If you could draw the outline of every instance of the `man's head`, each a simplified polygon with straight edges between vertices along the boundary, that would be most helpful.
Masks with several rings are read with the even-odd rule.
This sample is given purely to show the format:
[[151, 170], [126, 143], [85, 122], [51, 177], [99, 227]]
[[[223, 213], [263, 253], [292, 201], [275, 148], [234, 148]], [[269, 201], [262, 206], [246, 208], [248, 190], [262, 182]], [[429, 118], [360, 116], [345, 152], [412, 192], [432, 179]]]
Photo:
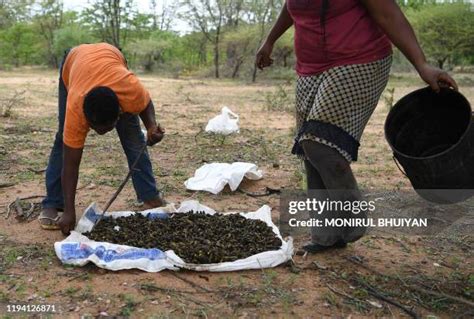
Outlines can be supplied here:
[[119, 101], [114, 91], [107, 87], [96, 87], [89, 91], [84, 100], [83, 110], [89, 126], [99, 134], [102, 135], [112, 130], [116, 126], [120, 111]]

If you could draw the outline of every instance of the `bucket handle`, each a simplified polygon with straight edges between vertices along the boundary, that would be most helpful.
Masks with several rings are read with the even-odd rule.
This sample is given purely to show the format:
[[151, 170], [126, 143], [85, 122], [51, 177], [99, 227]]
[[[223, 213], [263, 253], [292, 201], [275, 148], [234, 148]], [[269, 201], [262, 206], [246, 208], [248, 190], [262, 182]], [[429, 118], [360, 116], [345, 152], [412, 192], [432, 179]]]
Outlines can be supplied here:
[[407, 174], [405, 172], [402, 168], [400, 164], [394, 155], [392, 157], [397, 167], [402, 174], [408, 178]]

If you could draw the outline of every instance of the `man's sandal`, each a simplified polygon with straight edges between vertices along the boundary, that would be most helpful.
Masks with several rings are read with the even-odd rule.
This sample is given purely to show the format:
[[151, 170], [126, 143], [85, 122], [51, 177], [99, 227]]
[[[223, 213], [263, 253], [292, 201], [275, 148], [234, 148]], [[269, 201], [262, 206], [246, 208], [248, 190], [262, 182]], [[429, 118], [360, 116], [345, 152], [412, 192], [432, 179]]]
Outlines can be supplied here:
[[[57, 224], [62, 215], [62, 213], [58, 212], [58, 214], [55, 218], [44, 215], [44, 214], [43, 210], [38, 217], [38, 220], [42, 229], [49, 230], [59, 230], [60, 228], [58, 224]], [[49, 223], [45, 223], [42, 221], [49, 221]]]

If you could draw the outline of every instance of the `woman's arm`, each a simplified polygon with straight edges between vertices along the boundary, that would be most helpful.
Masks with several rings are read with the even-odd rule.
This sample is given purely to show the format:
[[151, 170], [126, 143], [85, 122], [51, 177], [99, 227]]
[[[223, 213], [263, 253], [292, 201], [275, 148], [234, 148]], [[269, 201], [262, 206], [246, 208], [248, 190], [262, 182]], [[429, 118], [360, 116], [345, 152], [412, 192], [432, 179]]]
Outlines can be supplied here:
[[457, 84], [446, 72], [438, 68], [432, 66], [427, 63], [425, 56], [418, 42], [415, 34], [410, 24], [399, 7], [394, 0], [361, 0], [364, 5], [367, 9], [372, 17], [383, 30], [395, 46], [403, 53], [416, 69], [422, 79], [432, 87], [432, 89], [438, 92], [441, 86], [450, 86], [457, 90]]
[[265, 67], [270, 66], [273, 62], [270, 56], [272, 52], [274, 43], [293, 25], [293, 21], [287, 9], [286, 0], [282, 9], [277, 19], [265, 41], [258, 51], [256, 57], [256, 64], [261, 70]]

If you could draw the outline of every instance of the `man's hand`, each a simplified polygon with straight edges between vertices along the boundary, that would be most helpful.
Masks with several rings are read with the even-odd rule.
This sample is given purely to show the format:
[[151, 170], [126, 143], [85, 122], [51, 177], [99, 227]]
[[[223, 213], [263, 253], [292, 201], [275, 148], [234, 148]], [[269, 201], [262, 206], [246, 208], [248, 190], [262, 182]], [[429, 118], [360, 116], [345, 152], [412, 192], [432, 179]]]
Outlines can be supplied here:
[[147, 129], [147, 144], [148, 146], [152, 146], [160, 142], [163, 138], [165, 133], [165, 129], [163, 128], [158, 124], [157, 125], [150, 127], [152, 128]]
[[76, 222], [76, 218], [75, 213], [71, 213], [65, 212], [64, 213], [61, 217], [58, 222], [59, 228], [60, 226], [61, 231], [65, 236], [69, 235], [72, 230], [74, 230]]

